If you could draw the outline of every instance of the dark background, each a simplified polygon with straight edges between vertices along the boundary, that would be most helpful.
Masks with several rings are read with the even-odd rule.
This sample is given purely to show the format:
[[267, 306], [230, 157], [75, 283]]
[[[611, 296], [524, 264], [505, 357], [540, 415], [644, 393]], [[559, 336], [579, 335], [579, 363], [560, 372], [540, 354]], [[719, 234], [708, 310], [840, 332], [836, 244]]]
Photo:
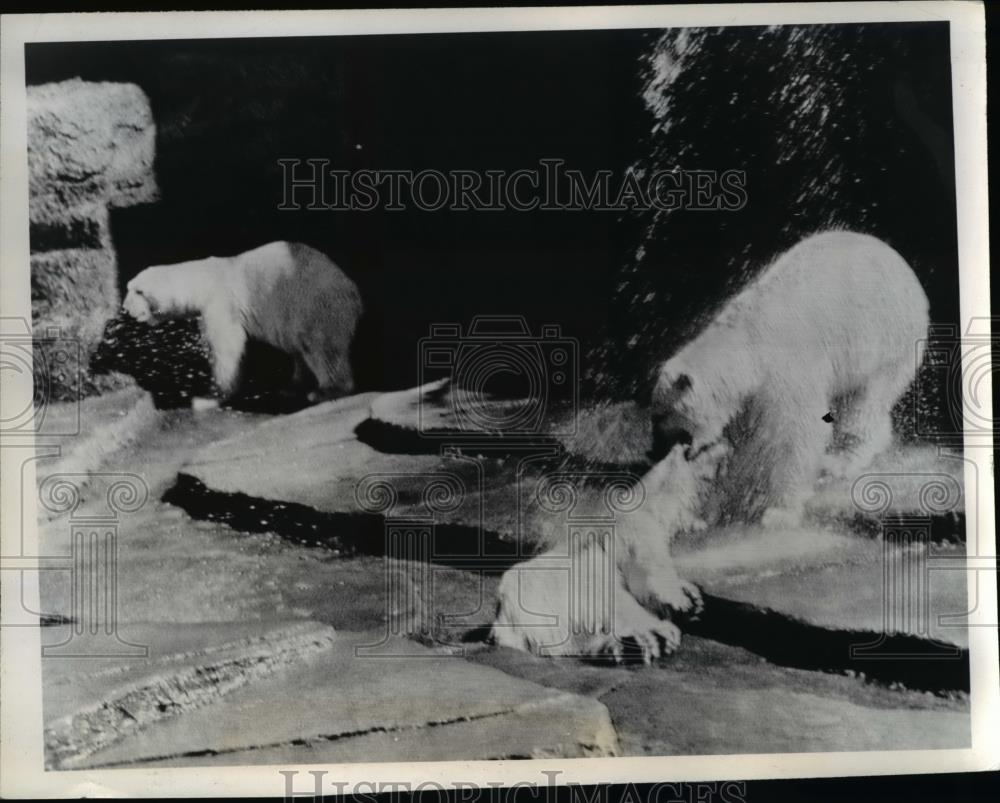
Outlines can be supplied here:
[[26, 52], [29, 84], [71, 78], [135, 82], [148, 94], [157, 126], [156, 173], [162, 196], [158, 204], [115, 211], [111, 227], [124, 281], [147, 265], [237, 253], [274, 239], [302, 240], [329, 254], [361, 286], [369, 316], [355, 368], [362, 387], [402, 387], [417, 384], [417, 339], [428, 334], [431, 322], [468, 323], [474, 314], [523, 314], [534, 324], [557, 322], [571, 335], [586, 335], [606, 317], [609, 273], [621, 259], [622, 246], [613, 213], [425, 212], [412, 207], [402, 212], [280, 211], [282, 179], [278, 158], [325, 158], [337, 169], [516, 169], [537, 167], [539, 158], [558, 157], [588, 173], [603, 167], [621, 171], [636, 156], [643, 111], [636, 101], [640, 81], [635, 65], [648, 37], [643, 32], [544, 33], [29, 45]]
[[[656, 120], [641, 98], [653, 56], [664, 44], [662, 31], [598, 31], [262, 39], [30, 44], [26, 50], [27, 80], [32, 84], [73, 78], [137, 83], [149, 96], [157, 128], [158, 203], [114, 211], [111, 224], [123, 282], [148, 265], [237, 253], [274, 239], [302, 240], [326, 252], [360, 285], [368, 311], [354, 360], [360, 388], [412, 387], [418, 379], [417, 340], [436, 322], [468, 323], [476, 314], [525, 315], [533, 329], [552, 322], [581, 342], [585, 393], [602, 398], [643, 398], [650, 369], [696, 330], [718, 303], [781, 251], [814, 231], [836, 226], [874, 233], [898, 249], [920, 275], [939, 323], [958, 320], [948, 23], [701, 31], [670, 93], [669, 130], [651, 131]], [[599, 211], [405, 212], [281, 211], [281, 158], [328, 159], [336, 169], [535, 169], [542, 158], [559, 158], [588, 176], [598, 169], [671, 169], [746, 170], [749, 202], [740, 212], [681, 211], [665, 215]]]

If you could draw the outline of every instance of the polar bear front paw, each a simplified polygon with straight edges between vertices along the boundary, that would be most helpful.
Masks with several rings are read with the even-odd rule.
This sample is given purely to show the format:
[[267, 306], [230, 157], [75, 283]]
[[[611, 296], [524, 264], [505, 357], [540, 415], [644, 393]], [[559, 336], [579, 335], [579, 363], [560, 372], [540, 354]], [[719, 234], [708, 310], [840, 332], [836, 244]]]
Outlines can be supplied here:
[[625, 568], [625, 579], [627, 588], [644, 607], [664, 618], [690, 620], [697, 619], [704, 607], [701, 591], [695, 584], [681, 579], [672, 563], [656, 562], [639, 558]]
[[704, 611], [704, 602], [700, 588], [693, 583], [686, 581], [681, 581], [680, 586], [680, 590], [684, 597], [684, 606], [670, 605], [671, 611], [688, 619], [696, 619]]
[[697, 620], [704, 608], [704, 603], [700, 589], [695, 584], [682, 580], [678, 577], [673, 577], [660, 582], [651, 582], [649, 592], [651, 607], [656, 611], [672, 619]]
[[681, 631], [674, 623], [655, 617], [628, 597], [624, 604], [615, 608], [613, 632], [605, 636], [596, 638], [589, 650], [596, 659], [610, 660], [617, 664], [630, 664], [639, 663], [650, 665], [654, 660], [670, 655], [679, 648], [681, 640]]

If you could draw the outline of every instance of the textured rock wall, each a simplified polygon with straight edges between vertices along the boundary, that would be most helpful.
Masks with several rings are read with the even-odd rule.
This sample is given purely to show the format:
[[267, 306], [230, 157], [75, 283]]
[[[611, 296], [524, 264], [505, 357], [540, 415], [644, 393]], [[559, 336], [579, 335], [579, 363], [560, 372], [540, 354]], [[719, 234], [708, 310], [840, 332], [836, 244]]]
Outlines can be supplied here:
[[157, 190], [153, 169], [155, 129], [148, 99], [136, 85], [93, 82], [77, 79], [27, 88], [32, 315], [34, 335], [42, 344], [36, 369], [41, 391], [48, 399], [74, 399], [125, 383], [123, 376], [91, 376], [89, 356], [100, 340], [105, 322], [114, 315], [120, 303], [116, 256], [109, 227], [109, 210], [156, 200]]

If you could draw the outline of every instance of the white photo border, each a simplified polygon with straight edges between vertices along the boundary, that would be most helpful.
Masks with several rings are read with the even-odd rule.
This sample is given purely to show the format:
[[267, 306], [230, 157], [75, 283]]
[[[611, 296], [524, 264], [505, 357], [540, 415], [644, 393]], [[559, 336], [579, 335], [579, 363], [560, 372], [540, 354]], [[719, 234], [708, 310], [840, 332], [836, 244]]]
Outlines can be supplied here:
[[[620, 7], [501, 8], [435, 10], [178, 12], [12, 15], [0, 19], [0, 245], [0, 316], [30, 319], [30, 301], [26, 99], [24, 45], [30, 42], [321, 36], [372, 34], [697, 27], [864, 22], [948, 21], [950, 28], [962, 328], [990, 315], [986, 153], [986, 77], [984, 8], [976, 2], [860, 2]], [[309, 770], [327, 769], [327, 793], [371, 783], [434, 784], [448, 788], [516, 784], [574, 784], [910, 774], [983, 770], [1000, 766], [1000, 692], [998, 664], [996, 583], [977, 578], [970, 562], [969, 582], [972, 743], [969, 749], [876, 751], [871, 752], [453, 762], [54, 771], [44, 771], [39, 627], [0, 627], [0, 795], [5, 797], [154, 796], [255, 796], [284, 794], [285, 778], [278, 770], [298, 770], [297, 783], [311, 789]], [[0, 556], [38, 554], [33, 497], [19, 488], [25, 451], [4, 444], [0, 452]], [[995, 559], [992, 450], [966, 436], [966, 488], [976, 488], [979, 507], [969, 539], [979, 561]], [[38, 572], [0, 571], [0, 610], [5, 618], [22, 607], [39, 610]], [[32, 396], [32, 377], [4, 375], [0, 409], [25, 409]], [[23, 475], [25, 483], [35, 483], [30, 464]], [[982, 410], [992, 410], [992, 398], [982, 398]]]

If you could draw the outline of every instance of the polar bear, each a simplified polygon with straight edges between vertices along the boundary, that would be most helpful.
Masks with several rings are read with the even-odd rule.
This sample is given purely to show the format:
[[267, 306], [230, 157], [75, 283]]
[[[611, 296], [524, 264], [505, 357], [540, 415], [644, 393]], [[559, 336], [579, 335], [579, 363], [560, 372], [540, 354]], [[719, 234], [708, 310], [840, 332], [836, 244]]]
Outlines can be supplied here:
[[[675, 617], [696, 615], [701, 605], [698, 589], [678, 578], [670, 554], [670, 541], [677, 532], [702, 528], [707, 498], [721, 486], [737, 484], [745, 519], [753, 517], [747, 500], [758, 496], [766, 500], [765, 526], [797, 522], [823, 463], [838, 475], [860, 470], [892, 441], [891, 408], [913, 379], [921, 360], [928, 322], [928, 299], [911, 269], [893, 249], [872, 236], [835, 230], [810, 236], [788, 251], [726, 305], [713, 323], [660, 367], [652, 397], [653, 432], [671, 449], [641, 480], [646, 503], [616, 520], [610, 538], [542, 538], [549, 547], [540, 555], [507, 571], [501, 580], [493, 635], [496, 643], [547, 655], [609, 656], [614, 659], [639, 658], [646, 662], [675, 650], [681, 640]], [[834, 431], [829, 422], [831, 408], [846, 448], [826, 459]]]
[[607, 493], [595, 488], [562, 489], [561, 494], [577, 496], [571, 518], [541, 510], [522, 523], [532, 529], [532, 538], [544, 547], [544, 552], [504, 572], [498, 590], [499, 601], [492, 631], [494, 643], [551, 657], [603, 658], [622, 663], [640, 660], [646, 664], [677, 649], [682, 634], [675, 620], [679, 617], [696, 617], [702, 608], [700, 590], [677, 576], [670, 553], [670, 535], [697, 527], [696, 509], [685, 504], [697, 498], [699, 464], [688, 462], [680, 449], [675, 449], [632, 486], [629, 492], [640, 503], [608, 517]]
[[[822, 468], [841, 478], [858, 473], [892, 443], [891, 409], [913, 380], [921, 361], [928, 324], [928, 298], [912, 270], [895, 250], [872, 236], [846, 231], [829, 231], [808, 237], [783, 254], [750, 285], [728, 302], [716, 319], [660, 367], [652, 396], [654, 434], [663, 444], [685, 443], [688, 460], [711, 462], [706, 456], [726, 453], [710, 448], [733, 438], [731, 426], [739, 420], [744, 430], [726, 469], [729, 486], [754, 484], [754, 489], [728, 487], [727, 492], [743, 492], [744, 507], [759, 499], [764, 526], [797, 525]], [[713, 476], [711, 467], [705, 466], [700, 475]]]
[[293, 389], [308, 393], [311, 401], [345, 395], [354, 389], [349, 350], [363, 309], [360, 294], [354, 283], [324, 254], [304, 244], [278, 241], [232, 257], [213, 257], [176, 264], [148, 267], [128, 282], [122, 310], [140, 322], [153, 323], [169, 319], [201, 315], [202, 331], [211, 356], [215, 382], [223, 398], [232, 398], [240, 390], [240, 367], [249, 337], [291, 354], [294, 360]]

